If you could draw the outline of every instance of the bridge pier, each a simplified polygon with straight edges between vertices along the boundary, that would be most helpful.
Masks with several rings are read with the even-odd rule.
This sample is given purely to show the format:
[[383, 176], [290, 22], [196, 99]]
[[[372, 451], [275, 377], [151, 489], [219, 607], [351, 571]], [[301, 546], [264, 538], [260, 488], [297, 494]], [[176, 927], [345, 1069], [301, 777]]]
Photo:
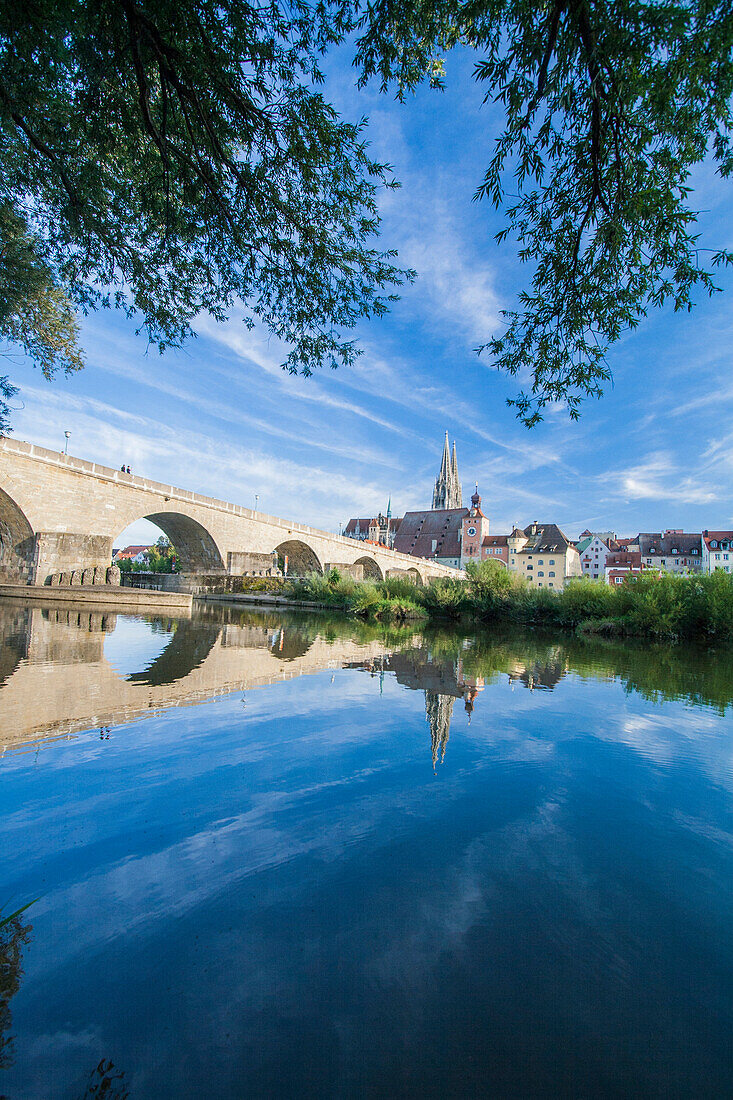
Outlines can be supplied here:
[[358, 563], [354, 564], [340, 563], [335, 562], [331, 563], [324, 563], [324, 573], [328, 573], [330, 570], [334, 569], [344, 576], [349, 576], [358, 581], [364, 581], [364, 566]]
[[50, 578], [56, 574], [78, 574], [78, 579], [71, 583], [92, 584], [96, 569], [107, 569], [111, 559], [112, 541], [109, 537], [67, 532], [62, 533], [41, 531], [35, 535], [34, 567], [29, 583], [40, 585], [51, 583]]

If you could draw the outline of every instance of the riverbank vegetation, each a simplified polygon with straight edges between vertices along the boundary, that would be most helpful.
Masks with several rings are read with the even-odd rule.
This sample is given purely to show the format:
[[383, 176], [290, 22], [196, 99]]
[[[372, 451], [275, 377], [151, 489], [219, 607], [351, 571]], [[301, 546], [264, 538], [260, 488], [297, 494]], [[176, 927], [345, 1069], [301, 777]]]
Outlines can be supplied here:
[[733, 577], [721, 572], [701, 576], [651, 575], [630, 576], [623, 584], [612, 586], [585, 578], [570, 581], [562, 592], [536, 589], [495, 561], [468, 564], [465, 578], [443, 578], [421, 587], [404, 578], [390, 578], [380, 582], [358, 582], [333, 570], [325, 575], [314, 574], [291, 582], [289, 594], [295, 599], [317, 602], [364, 618], [390, 621], [427, 619], [481, 622], [508, 621], [540, 626], [557, 626], [581, 633], [608, 636], [635, 636], [668, 639], [696, 638], [703, 640], [733, 639]]

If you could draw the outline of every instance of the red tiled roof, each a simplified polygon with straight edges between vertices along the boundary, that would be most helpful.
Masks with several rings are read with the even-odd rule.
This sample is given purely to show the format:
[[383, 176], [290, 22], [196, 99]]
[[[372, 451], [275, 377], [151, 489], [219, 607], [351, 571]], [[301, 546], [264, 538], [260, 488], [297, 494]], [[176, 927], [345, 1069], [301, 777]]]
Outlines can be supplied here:
[[118, 551], [117, 556], [119, 558], [130, 558], [135, 557], [139, 554], [147, 551], [151, 548], [149, 544], [148, 545], [130, 546], [125, 547], [123, 550]]
[[705, 531], [702, 536], [709, 549], [711, 540], [718, 542], [722, 540], [733, 540], [733, 531]]
[[484, 546], [498, 546], [507, 547], [509, 535], [488, 535], [484, 537], [482, 544]]
[[641, 559], [642, 557], [640, 552], [624, 550], [610, 553], [606, 557], [606, 568], [616, 568], [622, 566], [639, 569], [641, 568]]

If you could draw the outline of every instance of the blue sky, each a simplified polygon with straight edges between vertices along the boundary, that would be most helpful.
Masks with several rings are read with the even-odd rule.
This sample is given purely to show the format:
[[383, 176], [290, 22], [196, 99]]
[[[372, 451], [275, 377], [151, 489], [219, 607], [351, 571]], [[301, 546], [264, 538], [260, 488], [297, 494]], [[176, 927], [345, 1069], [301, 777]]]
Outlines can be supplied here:
[[[536, 519], [556, 522], [571, 536], [587, 526], [627, 533], [672, 527], [696, 530], [733, 527], [733, 439], [729, 430], [733, 393], [729, 363], [733, 349], [732, 276], [720, 276], [725, 293], [701, 302], [691, 315], [658, 312], [610, 351], [614, 382], [602, 401], [585, 404], [580, 423], [571, 423], [563, 409], [552, 409], [542, 426], [527, 432], [504, 402], [517, 386], [472, 350], [498, 330], [500, 309], [513, 306], [517, 291], [532, 273], [516, 261], [511, 242], [498, 247], [492, 239], [503, 220], [487, 203], [471, 203], [502, 120], [495, 107], [481, 107], [481, 91], [470, 78], [474, 56], [455, 53], [447, 58], [447, 88], [443, 94], [424, 89], [402, 106], [373, 88], [357, 91], [346, 53], [331, 58], [326, 92], [349, 118], [367, 114], [373, 154], [393, 165], [402, 189], [382, 196], [383, 246], [399, 248], [401, 261], [420, 273], [387, 318], [364, 324], [357, 333], [364, 354], [354, 368], [319, 373], [310, 379], [293, 378], [279, 369], [284, 350], [264, 332], [249, 332], [235, 315], [223, 327], [201, 318], [198, 338], [181, 351], [159, 356], [121, 315], [97, 313], [82, 325], [88, 367], [78, 375], [49, 384], [21, 359], [9, 366], [20, 392], [13, 434], [61, 450], [65, 428], [71, 431], [70, 452], [115, 467], [125, 461], [135, 472], [252, 507], [257, 493], [261, 510], [332, 530], [353, 515], [372, 515], [392, 497], [393, 513], [429, 506], [446, 428], [456, 442], [465, 498], [477, 481], [494, 534]], [[704, 165], [694, 178], [703, 246], [733, 247], [733, 219], [727, 210], [730, 187]], [[143, 522], [129, 532], [126, 541], [145, 541], [152, 528]]]

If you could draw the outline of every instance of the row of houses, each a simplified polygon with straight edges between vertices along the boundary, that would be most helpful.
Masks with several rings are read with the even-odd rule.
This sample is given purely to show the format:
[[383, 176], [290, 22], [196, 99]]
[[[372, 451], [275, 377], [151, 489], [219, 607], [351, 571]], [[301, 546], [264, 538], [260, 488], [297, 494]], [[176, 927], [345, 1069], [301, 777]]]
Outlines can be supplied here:
[[680, 529], [668, 529], [663, 532], [641, 532], [633, 538], [617, 538], [613, 532], [595, 533], [584, 531], [577, 545], [584, 574], [614, 584], [622, 583], [627, 575], [649, 570], [679, 574], [711, 573], [717, 570], [727, 573], [733, 572], [733, 531], [717, 531], [705, 530], [699, 533], [684, 532]]
[[507, 534], [491, 534], [489, 521], [483, 512], [477, 486], [469, 507], [449, 508], [407, 512], [402, 518], [393, 518], [389, 513], [368, 519], [354, 518], [345, 526], [344, 535], [363, 541], [389, 546], [400, 552], [463, 569], [469, 561], [498, 560], [509, 570], [525, 578], [532, 586], [561, 590], [570, 579], [583, 576], [611, 584], [620, 584], [628, 575], [648, 571], [691, 574], [719, 570], [733, 573], [733, 531], [707, 531], [692, 533], [670, 528], [662, 532], [642, 532], [632, 537], [619, 537], [612, 531], [593, 532], [586, 529], [578, 539], [569, 538], [556, 523], [535, 521], [523, 528], [516, 526]]

